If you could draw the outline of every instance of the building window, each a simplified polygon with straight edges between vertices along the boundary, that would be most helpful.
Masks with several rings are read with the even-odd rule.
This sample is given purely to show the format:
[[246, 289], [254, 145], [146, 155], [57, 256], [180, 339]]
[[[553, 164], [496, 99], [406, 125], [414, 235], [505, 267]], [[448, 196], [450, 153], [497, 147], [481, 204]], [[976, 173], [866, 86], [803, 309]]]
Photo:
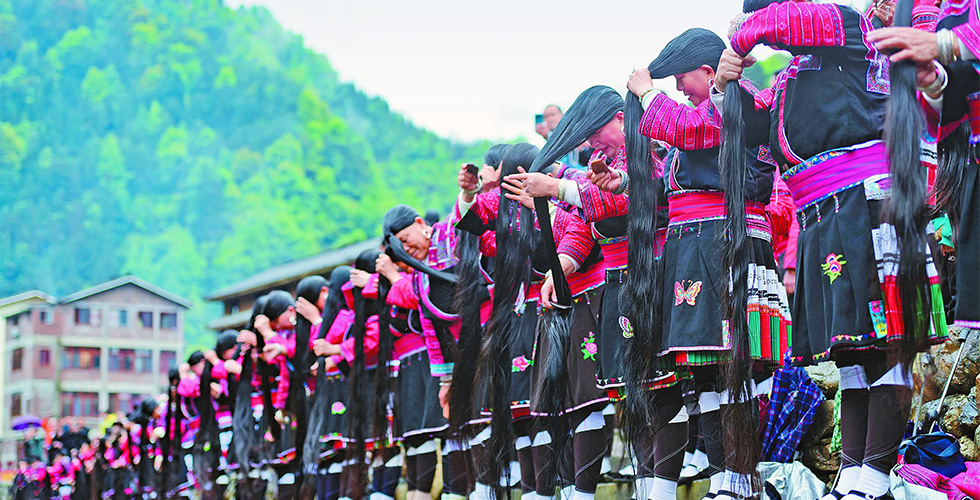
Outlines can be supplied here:
[[161, 328], [166, 329], [170, 329], [172, 330], [177, 328], [177, 313], [161, 313], [160, 324], [161, 322]]
[[135, 350], [130, 349], [109, 348], [109, 371], [121, 371], [130, 372], [134, 370], [135, 356]]
[[176, 351], [160, 351], [160, 373], [168, 374], [171, 368], [176, 368], [177, 364]]
[[139, 319], [140, 323], [143, 328], [152, 328], [153, 324], [153, 312], [141, 311], [139, 314]]
[[40, 366], [50, 366], [51, 362], [51, 351], [48, 349], [39, 349], [39, 362]]
[[63, 415], [67, 415], [87, 417], [94, 417], [98, 416], [98, 393], [78, 392], [65, 392], [61, 394], [61, 409]]
[[62, 369], [74, 369], [91, 370], [100, 368], [101, 348], [65, 347], [62, 351]]
[[119, 310], [118, 313], [118, 325], [121, 326], [127, 326], [128, 324], [128, 311], [126, 310]]
[[42, 309], [39, 314], [40, 316], [40, 320], [43, 324], [47, 325], [51, 325], [53, 322], [53, 312], [49, 309]]
[[91, 313], [90, 309], [86, 308], [75, 308], [75, 324], [91, 324]]
[[134, 366], [137, 373], [152, 373], [152, 351], [141, 349], [135, 351], [135, 362]]
[[10, 324], [15, 326], [19, 324], [19, 320], [20, 314], [15, 314], [17, 315], [10, 316], [9, 319]]
[[11, 395], [11, 405], [10, 414], [11, 418], [19, 417], [22, 413], [22, 397], [20, 393], [16, 393]]
[[12, 351], [12, 358], [11, 363], [12, 371], [18, 371], [22, 369], [23, 365], [23, 348], [17, 348]]

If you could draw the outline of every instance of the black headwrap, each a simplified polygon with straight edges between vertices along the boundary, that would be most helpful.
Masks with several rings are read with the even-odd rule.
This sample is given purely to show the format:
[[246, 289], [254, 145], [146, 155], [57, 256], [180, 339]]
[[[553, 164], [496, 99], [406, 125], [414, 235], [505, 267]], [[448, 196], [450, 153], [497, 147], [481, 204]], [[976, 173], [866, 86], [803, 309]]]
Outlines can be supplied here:
[[293, 298], [288, 292], [281, 290], [274, 290], [267, 295], [266, 307], [263, 314], [273, 321], [281, 315], [286, 312], [288, 308], [295, 305]]
[[579, 95], [562, 117], [555, 130], [551, 132], [546, 143], [537, 156], [531, 167], [530, 171], [539, 172], [548, 167], [558, 159], [579, 146], [598, 130], [612, 120], [616, 113], [624, 110], [624, 99], [615, 90], [607, 86], [594, 86], [587, 89]]
[[744, 0], [743, 5], [743, 13], [749, 13], [763, 9], [774, 3], [781, 3], [787, 0]]
[[224, 331], [219, 334], [216, 344], [216, 351], [219, 355], [224, 352], [236, 346], [237, 342], [238, 332], [229, 329]]
[[188, 364], [192, 366], [197, 364], [204, 360], [203, 352], [199, 351], [195, 351], [189, 355], [188, 360]]
[[485, 155], [484, 164], [492, 166], [496, 168], [503, 159], [505, 152], [509, 148], [510, 144], [496, 144], [489, 149]]
[[657, 58], [651, 62], [648, 68], [653, 79], [658, 79], [689, 72], [697, 69], [704, 65], [716, 69], [720, 58], [726, 46], [723, 40], [715, 33], [703, 28], [690, 28], [669, 42], [661, 51]]
[[417, 211], [408, 205], [401, 204], [392, 208], [385, 214], [382, 224], [382, 231], [385, 239], [396, 234], [411, 225], [419, 215]]

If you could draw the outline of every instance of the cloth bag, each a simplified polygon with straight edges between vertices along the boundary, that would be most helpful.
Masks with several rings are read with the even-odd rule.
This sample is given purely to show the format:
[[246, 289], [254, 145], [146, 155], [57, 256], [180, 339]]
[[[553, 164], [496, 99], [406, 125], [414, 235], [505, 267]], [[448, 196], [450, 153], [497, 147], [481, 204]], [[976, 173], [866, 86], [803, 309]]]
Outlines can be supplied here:
[[903, 441], [899, 448], [899, 452], [903, 457], [904, 463], [920, 465], [945, 476], [951, 478], [967, 470], [964, 459], [960, 452], [959, 444], [954, 436], [940, 431], [916, 436], [911, 439]]

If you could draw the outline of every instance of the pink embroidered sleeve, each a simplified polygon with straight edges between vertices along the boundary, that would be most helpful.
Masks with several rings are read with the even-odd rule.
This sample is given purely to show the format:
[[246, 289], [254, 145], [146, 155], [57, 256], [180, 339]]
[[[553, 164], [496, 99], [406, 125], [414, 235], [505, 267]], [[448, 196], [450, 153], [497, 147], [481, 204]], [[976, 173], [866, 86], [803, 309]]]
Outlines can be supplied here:
[[703, 101], [696, 109], [677, 102], [663, 94], [657, 94], [644, 113], [638, 130], [642, 135], [665, 142], [682, 150], [706, 149], [720, 145], [721, 133], [719, 126], [709, 118], [709, 108], [710, 100]]
[[212, 379], [221, 380], [227, 379], [228, 373], [223, 363], [212, 366], [212, 371], [211, 373]]
[[[364, 345], [365, 357], [372, 355], [377, 353], [379, 338], [379, 321], [377, 316], [372, 316], [365, 322]], [[349, 363], [353, 363], [355, 356], [355, 339], [351, 337], [342, 342], [340, 345], [342, 356]]]
[[584, 263], [590, 254], [595, 243], [592, 237], [591, 226], [578, 217], [570, 213], [558, 210], [555, 214], [555, 232], [558, 255], [567, 255], [580, 264]]
[[285, 357], [291, 358], [295, 356], [295, 352], [296, 346], [295, 341], [295, 337], [291, 336], [287, 338], [282, 335], [278, 333], [272, 337], [268, 339], [267, 344], [278, 344], [284, 346], [286, 349]]
[[370, 274], [367, 282], [362, 290], [362, 296], [367, 299], [376, 299], [378, 296], [378, 286], [379, 274], [375, 273]]
[[177, 391], [179, 395], [188, 398], [195, 398], [199, 396], [200, 392], [200, 380], [195, 376], [180, 379], [178, 384]]
[[411, 276], [406, 276], [394, 283], [389, 291], [386, 300], [388, 304], [408, 309], [417, 309], [419, 306], [419, 298], [413, 289]]
[[980, 3], [976, 0], [970, 0], [968, 21], [952, 28], [952, 30], [966, 47], [976, 58], [980, 58]]
[[731, 47], [742, 56], [747, 55], [757, 44], [777, 45], [787, 47], [841, 47], [845, 45], [845, 36], [843, 18], [840, 8], [833, 4], [825, 4], [794, 2], [772, 3], [767, 7], [749, 14], [743, 21], [731, 38]]

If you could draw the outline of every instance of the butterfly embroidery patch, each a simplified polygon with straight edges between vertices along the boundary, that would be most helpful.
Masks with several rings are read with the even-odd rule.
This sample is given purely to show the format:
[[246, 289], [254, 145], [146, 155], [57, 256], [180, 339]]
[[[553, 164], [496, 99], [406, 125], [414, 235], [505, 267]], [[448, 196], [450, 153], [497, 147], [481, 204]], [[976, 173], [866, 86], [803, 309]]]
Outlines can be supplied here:
[[691, 284], [686, 289], [683, 285], [684, 281], [676, 282], [674, 287], [675, 301], [674, 305], [677, 306], [685, 302], [691, 306], [696, 306], [696, 300], [702, 288], [702, 281], [690, 282]]
[[634, 333], [631, 324], [627, 318], [621, 315], [619, 319], [619, 324], [622, 329], [622, 333], [623, 337], [628, 339], [633, 337]]
[[821, 265], [824, 274], [828, 276], [831, 284], [841, 275], [843, 265], [847, 263], [843, 258], [843, 256], [831, 252], [826, 258], [825, 263]]

